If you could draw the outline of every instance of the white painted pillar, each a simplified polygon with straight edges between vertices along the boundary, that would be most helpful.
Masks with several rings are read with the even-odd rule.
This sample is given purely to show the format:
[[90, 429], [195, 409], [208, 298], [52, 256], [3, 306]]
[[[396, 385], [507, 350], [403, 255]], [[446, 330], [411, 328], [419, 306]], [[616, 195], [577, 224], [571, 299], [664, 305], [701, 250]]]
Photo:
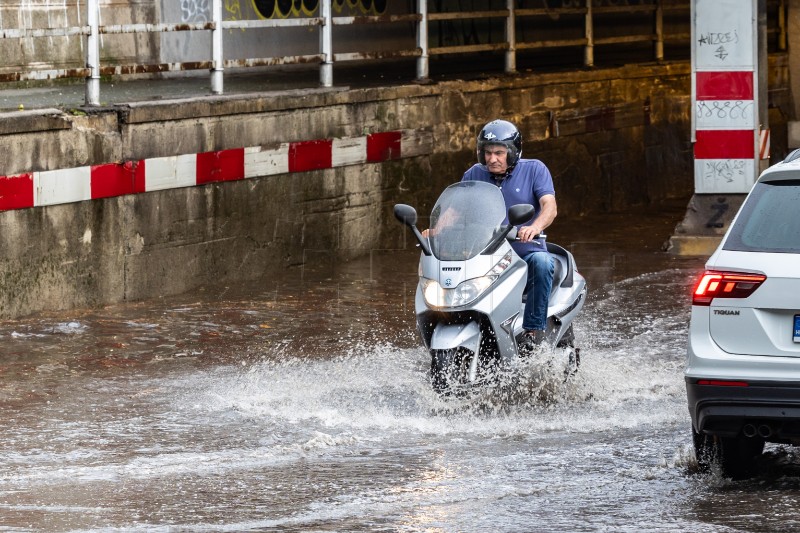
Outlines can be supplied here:
[[417, 0], [418, 13], [421, 17], [417, 27], [417, 47], [421, 50], [421, 54], [417, 60], [417, 81], [424, 81], [428, 79], [429, 75], [429, 55], [428, 51], [429, 47], [428, 38], [428, 19], [427, 0]]
[[86, 58], [86, 64], [90, 71], [90, 73], [86, 80], [85, 97], [85, 104], [88, 106], [99, 106], [100, 102], [100, 71], [99, 30], [99, 0], [88, 0], [87, 5], [87, 22], [90, 29], [90, 33], [87, 37]]
[[320, 32], [320, 52], [323, 57], [323, 61], [320, 67], [320, 84], [324, 87], [331, 87], [333, 84], [333, 61], [332, 38], [332, 32], [333, 28], [331, 0], [321, 0], [320, 4], [321, 14], [323, 21], [323, 25]]
[[659, 62], [663, 61], [664, 57], [664, 46], [663, 23], [663, 0], [657, 0], [654, 23], [656, 40], [654, 49], [655, 55], [655, 60]]
[[760, 172], [769, 162], [769, 132], [767, 108], [766, 0], [691, 0], [692, 100], [692, 140], [694, 144], [694, 192], [683, 221], [677, 226], [675, 234], [670, 238], [668, 250], [679, 255], [712, 255]]
[[584, 49], [584, 66], [589, 67], [594, 67], [594, 44], [593, 25], [592, 4], [592, 0], [586, 0], [586, 5], [587, 11], [585, 17], [585, 36], [587, 43]]
[[506, 20], [506, 27], [505, 31], [508, 48], [505, 55], [505, 73], [512, 73], [516, 72], [516, 51], [515, 0], [507, 0], [506, 4], [509, 15]]
[[766, 69], [766, 65], [760, 65], [759, 45], [758, 3], [764, 0], [692, 0], [692, 131], [694, 144], [695, 194], [725, 194], [748, 193], [760, 173], [762, 157], [770, 157], [762, 149], [761, 140], [768, 140], [767, 115], [760, 102], [766, 103], [766, 78], [758, 74], [761, 68]]
[[211, 92], [216, 95], [223, 94], [224, 86], [224, 77], [223, 79], [224, 66], [222, 14], [222, 0], [212, 0], [212, 17], [215, 27], [212, 31], [212, 62], [213, 64], [211, 72]]

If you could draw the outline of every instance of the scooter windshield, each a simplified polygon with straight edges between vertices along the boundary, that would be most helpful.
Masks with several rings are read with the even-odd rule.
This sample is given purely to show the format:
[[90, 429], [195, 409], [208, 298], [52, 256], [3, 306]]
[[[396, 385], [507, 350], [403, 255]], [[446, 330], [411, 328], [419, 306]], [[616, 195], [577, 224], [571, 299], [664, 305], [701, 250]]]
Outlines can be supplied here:
[[441, 260], [448, 261], [467, 260], [479, 254], [487, 246], [506, 219], [506, 211], [504, 199], [499, 188], [489, 183], [477, 181], [466, 181], [451, 185], [445, 189], [437, 201], [431, 213], [431, 229], [429, 233], [431, 250], [434, 256]]

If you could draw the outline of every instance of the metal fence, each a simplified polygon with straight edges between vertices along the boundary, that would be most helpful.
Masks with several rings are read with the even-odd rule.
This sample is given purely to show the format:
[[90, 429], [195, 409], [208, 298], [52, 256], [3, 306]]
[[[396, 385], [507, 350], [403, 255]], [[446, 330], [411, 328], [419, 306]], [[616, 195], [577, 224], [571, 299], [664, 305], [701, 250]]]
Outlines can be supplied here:
[[[78, 37], [84, 40], [85, 67], [58, 69], [38, 69], [31, 67], [0, 75], [0, 81], [42, 80], [60, 78], [86, 78], [86, 106], [97, 106], [100, 101], [100, 81], [102, 77], [209, 69], [212, 94], [224, 93], [224, 73], [226, 69], [319, 62], [319, 83], [325, 87], [333, 86], [333, 67], [335, 63], [358, 60], [370, 61], [391, 58], [416, 58], [416, 79], [422, 81], [429, 77], [430, 57], [454, 54], [503, 53], [505, 72], [512, 73], [517, 70], [517, 56], [520, 51], [582, 50], [584, 67], [595, 66], [595, 48], [602, 46], [644, 44], [652, 47], [650, 61], [663, 61], [666, 43], [682, 44], [689, 49], [689, 2], [682, 0], [643, 0], [639, 3], [584, 0], [544, 1], [541, 8], [519, 8], [519, 0], [505, 0], [505, 9], [430, 12], [428, 0], [416, 0], [414, 13], [349, 16], [333, 16], [332, 0], [320, 0], [315, 11], [318, 15], [260, 20], [223, 20], [223, 0], [211, 0], [211, 20], [200, 23], [159, 23], [112, 25], [100, 25], [100, 0], [88, 0], [85, 6], [85, 24], [70, 27], [27, 29], [0, 29], [0, 39], [21, 40], [45, 37]], [[101, 36], [119, 34], [165, 34], [171, 32], [210, 32], [211, 44], [206, 60], [126, 65], [101, 60]], [[318, 53], [224, 60], [223, 35], [224, 30], [275, 29], [290, 27], [316, 28], [319, 39]], [[333, 27], [370, 24], [403, 24], [414, 32], [415, 46], [378, 52], [334, 52]], [[486, 23], [492, 19], [503, 25], [503, 38], [497, 42], [441, 44], [445, 30], [431, 31], [431, 24]], [[576, 21], [572, 28], [581, 35], [553, 35], [553, 31], [531, 36], [528, 31], [519, 31], [542, 19]], [[771, 0], [775, 14], [769, 17], [777, 21], [769, 30], [782, 50], [786, 48], [784, 0]], [[598, 20], [622, 17], [631, 22], [618, 25], [612, 35], [597, 35], [596, 28]], [[664, 21], [668, 16], [679, 21], [667, 33]], [[431, 32], [439, 36], [440, 46], [429, 46]], [[634, 32], [620, 32], [620, 27]]]

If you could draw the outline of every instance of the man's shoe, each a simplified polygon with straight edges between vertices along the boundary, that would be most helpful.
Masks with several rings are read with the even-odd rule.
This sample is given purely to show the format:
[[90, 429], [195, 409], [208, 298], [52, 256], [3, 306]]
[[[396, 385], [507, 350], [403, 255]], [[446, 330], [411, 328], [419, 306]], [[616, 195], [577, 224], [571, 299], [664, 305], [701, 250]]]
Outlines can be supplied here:
[[523, 356], [528, 355], [544, 342], [545, 338], [545, 332], [542, 330], [526, 330], [521, 336], [518, 345], [519, 354]]

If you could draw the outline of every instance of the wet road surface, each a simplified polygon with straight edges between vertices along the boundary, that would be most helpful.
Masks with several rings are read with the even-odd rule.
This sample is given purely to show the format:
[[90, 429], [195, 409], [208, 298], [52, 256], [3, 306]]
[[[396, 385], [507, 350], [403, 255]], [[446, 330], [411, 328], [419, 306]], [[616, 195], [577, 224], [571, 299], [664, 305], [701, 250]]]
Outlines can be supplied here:
[[179, 297], [0, 322], [0, 531], [697, 531], [792, 531], [800, 528], [800, 459], [790, 447], [769, 447], [761, 463], [765, 473], [751, 480], [734, 481], [695, 472], [682, 374], [691, 285], [704, 260], [666, 255], [660, 249], [683, 211], [611, 217], [577, 221], [559, 220], [550, 232], [550, 240], [570, 247], [589, 285], [589, 298], [575, 329], [582, 360], [580, 371], [568, 382], [540, 360], [527, 361], [516, 375], [514, 386], [469, 400], [443, 400], [433, 393], [427, 380], [428, 355], [418, 346], [413, 316], [417, 250], [384, 251], [332, 269], [310, 268], [249, 286], [207, 289]]

